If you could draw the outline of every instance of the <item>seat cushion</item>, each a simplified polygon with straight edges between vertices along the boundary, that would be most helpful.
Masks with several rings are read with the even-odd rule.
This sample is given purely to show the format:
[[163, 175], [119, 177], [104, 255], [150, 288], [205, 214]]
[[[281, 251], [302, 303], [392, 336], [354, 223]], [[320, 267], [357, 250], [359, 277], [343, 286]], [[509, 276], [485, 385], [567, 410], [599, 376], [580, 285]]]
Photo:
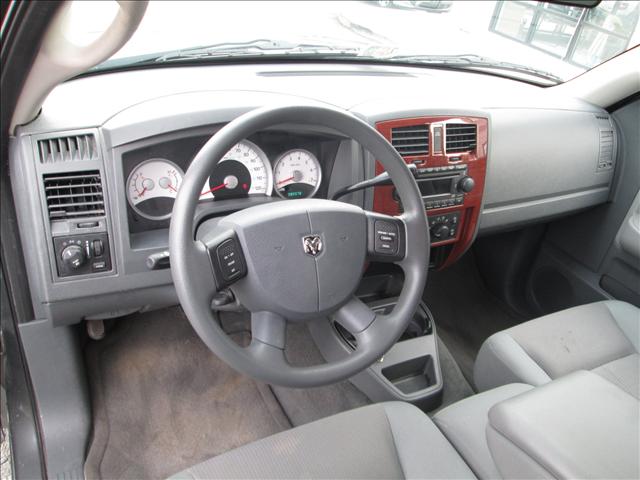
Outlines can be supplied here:
[[[485, 341], [480, 350], [474, 368], [474, 380], [478, 389], [482, 391], [509, 383], [520, 382], [537, 386], [578, 370], [597, 370], [605, 365], [609, 366], [604, 373], [607, 380], [617, 376], [617, 384], [621, 383], [633, 390], [634, 380], [629, 376], [638, 374], [638, 339], [640, 324], [640, 310], [629, 304], [617, 301], [604, 301], [572, 308], [541, 317], [495, 334]], [[627, 361], [620, 363], [616, 361], [630, 356]]]
[[277, 478], [339, 478], [362, 479], [416, 478], [433, 479], [476, 478], [459, 455], [429, 418], [421, 411], [412, 405], [400, 402], [390, 402], [367, 406], [322, 419], [272, 436], [220, 455], [190, 468], [172, 477], [195, 479], [233, 478], [254, 479]]
[[488, 416], [489, 410], [498, 403], [528, 391], [535, 387], [523, 384], [509, 384], [468, 397], [449, 406], [440, 411], [433, 417], [434, 421], [447, 438], [466, 461], [476, 476], [481, 479], [489, 479], [500, 478], [500, 475], [489, 450], [486, 437], [486, 429], [489, 421]]

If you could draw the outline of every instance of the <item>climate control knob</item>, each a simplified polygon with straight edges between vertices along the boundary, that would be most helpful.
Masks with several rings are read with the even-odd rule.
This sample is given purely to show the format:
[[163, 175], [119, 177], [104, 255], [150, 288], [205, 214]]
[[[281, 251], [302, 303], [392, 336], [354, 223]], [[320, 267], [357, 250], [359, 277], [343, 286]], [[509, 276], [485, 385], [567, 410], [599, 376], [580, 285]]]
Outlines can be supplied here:
[[444, 224], [435, 224], [431, 229], [431, 236], [436, 239], [446, 239], [449, 237], [450, 229], [448, 225]]
[[471, 192], [474, 188], [475, 186], [475, 182], [473, 178], [468, 176], [463, 176], [459, 181], [457, 185], [457, 187], [458, 191], [462, 192], [467, 193]]
[[84, 251], [82, 247], [78, 245], [69, 245], [62, 250], [61, 256], [63, 263], [72, 269], [77, 269], [83, 265], [86, 260], [86, 256]]

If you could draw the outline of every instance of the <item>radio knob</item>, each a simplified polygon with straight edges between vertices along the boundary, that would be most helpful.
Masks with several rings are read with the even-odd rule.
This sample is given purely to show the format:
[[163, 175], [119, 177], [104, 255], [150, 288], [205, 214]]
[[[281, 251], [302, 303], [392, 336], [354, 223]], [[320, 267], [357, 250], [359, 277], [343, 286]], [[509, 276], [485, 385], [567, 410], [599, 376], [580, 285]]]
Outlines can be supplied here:
[[85, 253], [81, 246], [77, 245], [70, 245], [65, 247], [61, 254], [61, 256], [63, 263], [72, 269], [77, 269], [84, 264], [86, 258]]
[[468, 176], [463, 176], [459, 181], [457, 185], [457, 189], [461, 192], [467, 193], [471, 192], [474, 188], [475, 186], [475, 182], [473, 178]]
[[431, 232], [432, 236], [437, 239], [446, 238], [448, 238], [450, 231], [450, 229], [448, 225], [444, 224], [437, 224], [432, 227]]

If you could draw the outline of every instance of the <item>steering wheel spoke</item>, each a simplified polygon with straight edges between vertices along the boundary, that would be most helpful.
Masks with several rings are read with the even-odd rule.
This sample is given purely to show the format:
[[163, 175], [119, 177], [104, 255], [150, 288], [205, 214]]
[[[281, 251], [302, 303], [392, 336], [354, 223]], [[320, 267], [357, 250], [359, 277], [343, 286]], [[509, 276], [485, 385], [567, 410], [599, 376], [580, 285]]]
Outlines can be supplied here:
[[393, 263], [401, 262], [406, 257], [406, 226], [402, 218], [369, 211], [366, 211], [367, 223], [367, 256], [369, 260], [378, 262]]
[[359, 335], [367, 329], [376, 319], [376, 313], [372, 311], [370, 307], [354, 295], [350, 300], [333, 314], [333, 319], [355, 336]]
[[268, 345], [277, 349], [284, 350], [286, 343], [286, 329], [287, 321], [281, 316], [275, 313], [268, 311], [262, 311], [258, 312], [253, 312], [251, 316], [252, 344], [257, 342]]

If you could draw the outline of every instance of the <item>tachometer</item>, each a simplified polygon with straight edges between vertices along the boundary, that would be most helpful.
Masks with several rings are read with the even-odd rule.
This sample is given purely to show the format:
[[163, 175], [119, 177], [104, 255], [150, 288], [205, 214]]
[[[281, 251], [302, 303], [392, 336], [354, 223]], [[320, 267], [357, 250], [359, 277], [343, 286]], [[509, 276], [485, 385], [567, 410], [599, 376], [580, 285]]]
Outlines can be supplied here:
[[127, 200], [134, 211], [143, 217], [153, 220], [163, 220], [170, 217], [175, 199], [183, 177], [183, 172], [176, 164], [168, 160], [160, 158], [146, 160], [136, 166], [129, 176], [127, 182]]
[[217, 200], [231, 198], [245, 197], [249, 195], [271, 195], [273, 184], [273, 175], [269, 161], [265, 153], [255, 144], [244, 139], [229, 150], [215, 168], [201, 194], [201, 198], [213, 198]]
[[321, 167], [315, 155], [308, 151], [303, 149], [294, 149], [283, 154], [276, 162], [274, 169], [275, 188], [277, 193], [283, 198], [305, 198], [312, 197], [317, 191], [320, 185], [322, 172]]

